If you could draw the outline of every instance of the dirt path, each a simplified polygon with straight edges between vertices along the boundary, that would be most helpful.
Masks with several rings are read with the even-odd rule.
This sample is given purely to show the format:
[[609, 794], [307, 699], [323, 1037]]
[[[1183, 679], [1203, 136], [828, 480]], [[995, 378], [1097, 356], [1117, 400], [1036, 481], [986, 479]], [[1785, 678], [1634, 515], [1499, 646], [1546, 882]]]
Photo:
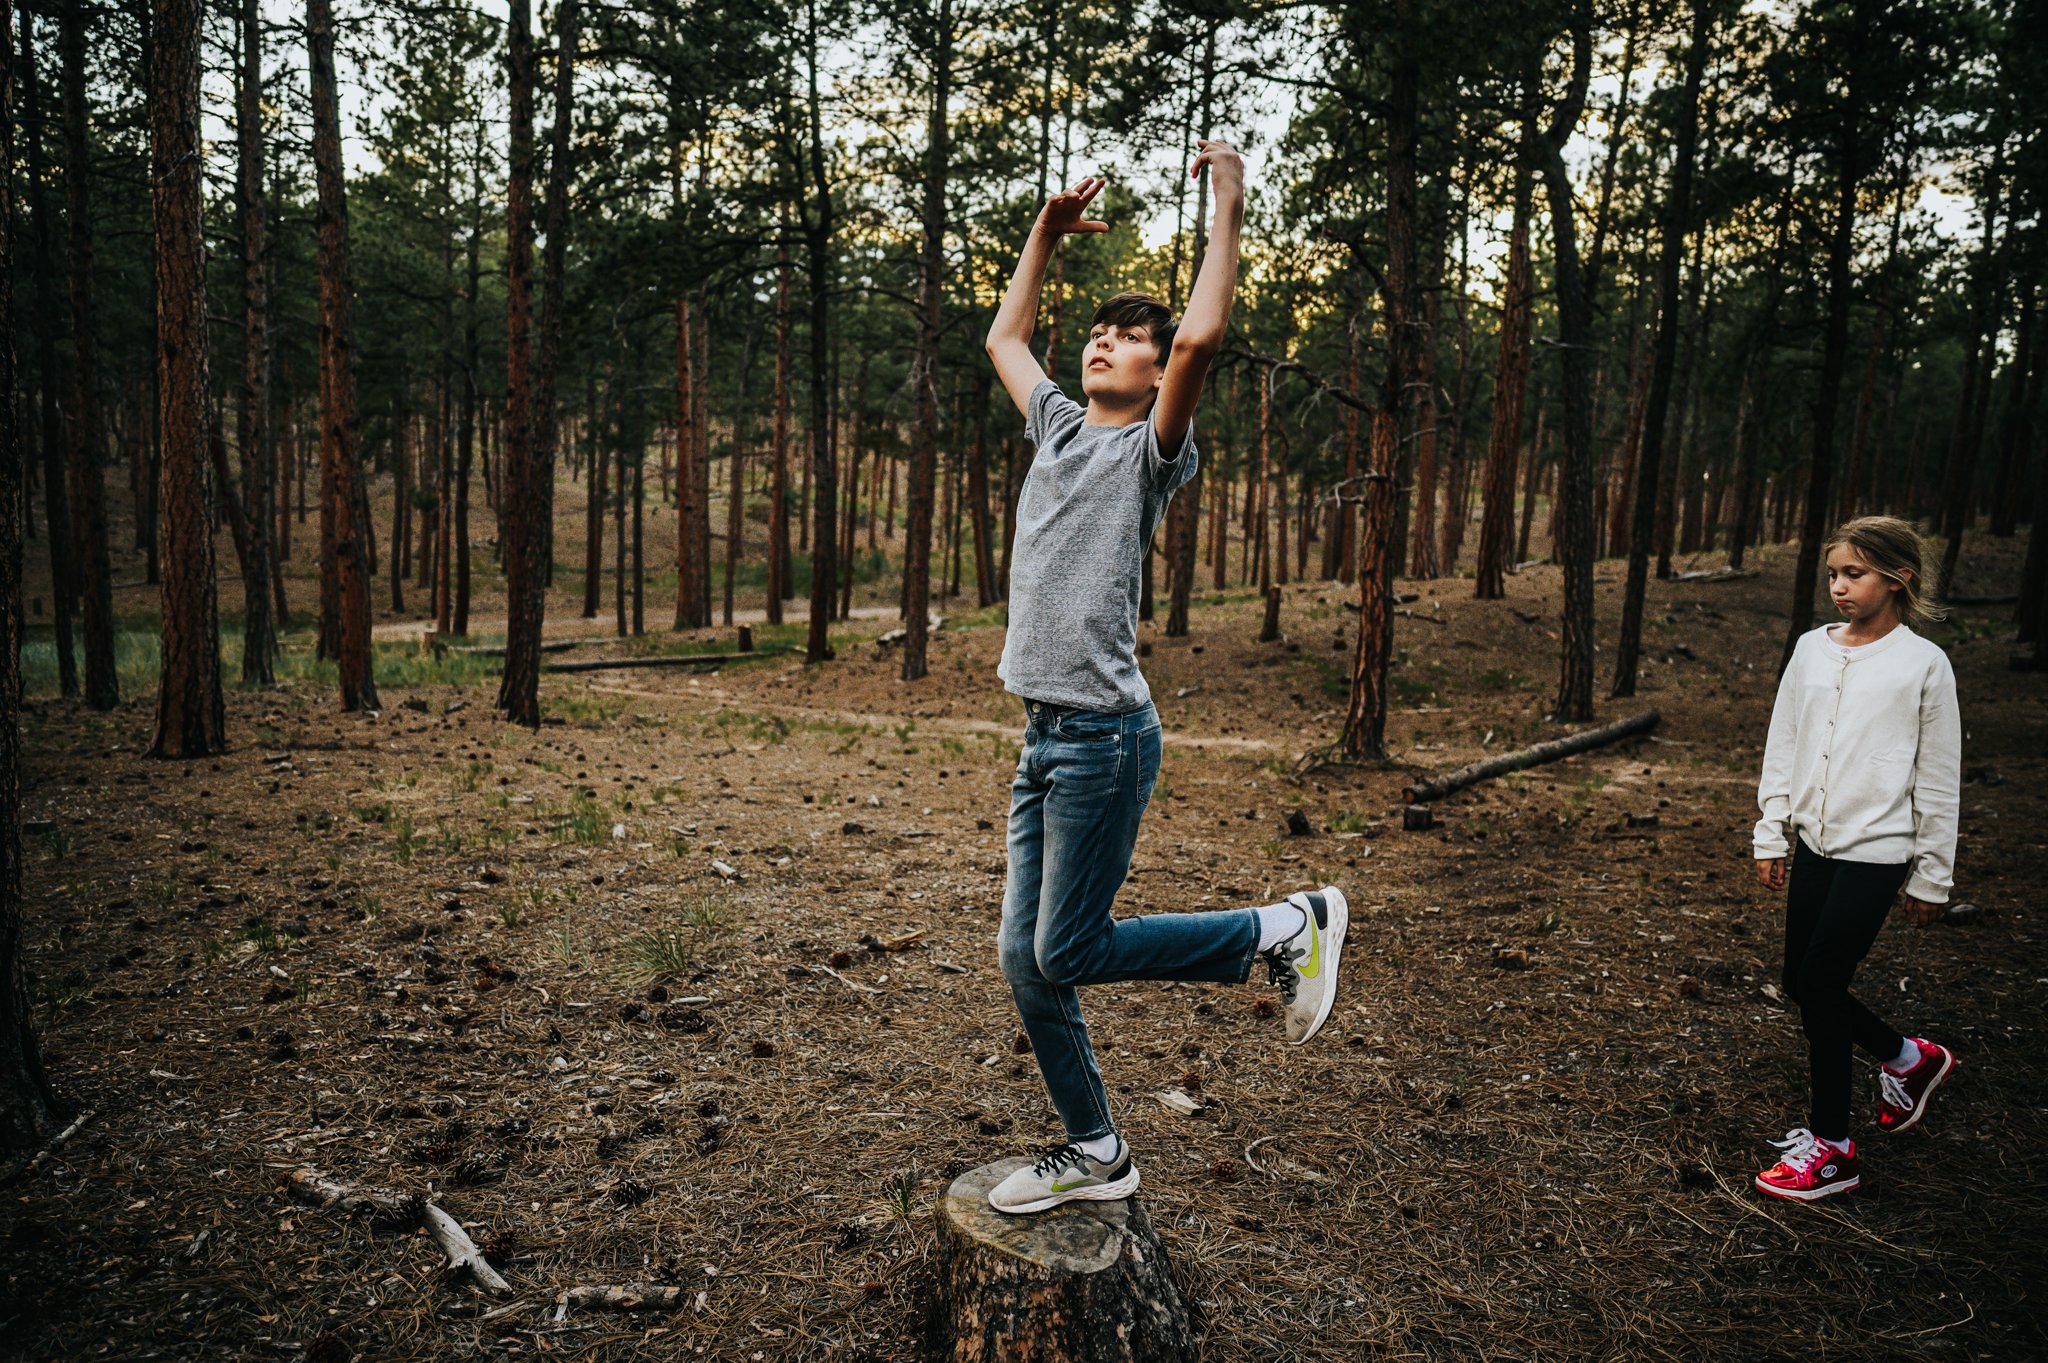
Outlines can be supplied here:
[[[24, 719], [31, 981], [58, 1085], [102, 1114], [10, 1198], [0, 1234], [0, 1349], [12, 1357], [267, 1359], [911, 1360], [933, 1277], [932, 1205], [954, 1173], [1044, 1143], [1055, 1129], [994, 954], [1016, 707], [992, 679], [1001, 630], [952, 627], [935, 636], [931, 677], [906, 685], [870, 642], [894, 613], [877, 607], [825, 666], [772, 657], [712, 675], [548, 676], [538, 733], [497, 723], [480, 685], [390, 686], [378, 718], [341, 717], [315, 682], [229, 695], [234, 751], [198, 764], [149, 762], [146, 701], [101, 716], [38, 696]], [[1287, 780], [1286, 763], [1331, 735], [1352, 622], [1334, 586], [1289, 588], [1280, 644], [1258, 645], [1256, 600], [1198, 601], [1190, 640], [1141, 634], [1170, 745], [1119, 913], [1256, 905], [1305, 884], [1342, 883], [1356, 907], [1336, 1018], [1312, 1047], [1285, 1045], [1265, 987], [1138, 982], [1090, 988], [1084, 999], [1116, 1116], [1143, 1165], [1145, 1197], [1217, 1360], [1640, 1358], [2019, 1359], [2048, 1357], [2033, 1250], [2048, 1239], [2048, 1083], [2036, 1063], [2048, 953], [2035, 900], [2048, 858], [2048, 679], [2005, 672], [2010, 626], [1966, 610], [1936, 635], [1956, 665], [1968, 729], [1959, 872], [1973, 925], [1884, 930], [1861, 978], [1873, 1007], [1956, 1048], [1966, 1068], [1915, 1133], [1867, 1142], [1865, 1188], [1823, 1208], [1759, 1203], [1747, 1182], [1803, 1108], [1800, 1023], [1777, 990], [1780, 905], [1754, 888], [1747, 838], [1790, 557], [1765, 550], [1756, 580], [1652, 586], [1643, 694], [1599, 714], [1659, 706], [1657, 737], [1507, 777], [1441, 801], [1434, 832], [1401, 830], [1401, 781], [1547, 735], [1555, 574], [1525, 571], [1504, 603], [1471, 601], [1468, 583], [1408, 584], [1443, 623], [1397, 620], [1391, 767]], [[516, 1294], [481, 1305], [421, 1240], [291, 1204], [279, 1180], [308, 1163], [340, 1178], [434, 1193], [493, 1255]], [[642, 1319], [553, 1311], [560, 1286], [637, 1280], [684, 1285], [684, 1309]], [[1611, 642], [1618, 588], [1602, 565], [1602, 640]], [[1994, 586], [2017, 561], [1973, 565]]]

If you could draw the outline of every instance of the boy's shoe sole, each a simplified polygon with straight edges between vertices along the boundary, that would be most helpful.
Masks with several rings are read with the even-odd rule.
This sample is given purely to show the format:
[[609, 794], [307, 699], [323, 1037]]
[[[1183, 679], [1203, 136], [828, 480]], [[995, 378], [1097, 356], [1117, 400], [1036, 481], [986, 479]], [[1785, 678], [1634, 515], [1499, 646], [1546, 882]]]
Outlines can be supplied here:
[[1338, 986], [1340, 959], [1348, 928], [1348, 900], [1340, 888], [1333, 886], [1323, 886], [1320, 892], [1324, 899], [1327, 918], [1321, 933], [1323, 939], [1321, 968], [1327, 981], [1316, 1013], [1303, 1035], [1291, 1044], [1303, 1045], [1315, 1036], [1325, 1024], [1333, 1008]]
[[1911, 1113], [1904, 1121], [1892, 1126], [1879, 1128], [1886, 1134], [1896, 1134], [1914, 1126], [1926, 1112], [1928, 1101], [1939, 1086], [1958, 1066], [1953, 1054], [1944, 1047], [1942, 1064], [1920, 1095]]
[[1024, 1215], [1043, 1211], [1069, 1202], [1082, 1200], [1111, 1201], [1124, 1199], [1136, 1192], [1140, 1182], [1138, 1169], [1134, 1163], [1125, 1177], [1108, 1183], [1097, 1183], [1068, 1193], [1051, 1196], [1017, 1206], [1001, 1206], [991, 1201], [990, 1205], [998, 1212], [1011, 1215]]
[[1805, 1202], [1820, 1200], [1836, 1194], [1853, 1190], [1860, 1186], [1860, 1173], [1845, 1180], [1832, 1182], [1804, 1190], [1795, 1190], [1780, 1188], [1765, 1182], [1761, 1176], [1756, 1177], [1755, 1184], [1760, 1192], [1777, 1199]]

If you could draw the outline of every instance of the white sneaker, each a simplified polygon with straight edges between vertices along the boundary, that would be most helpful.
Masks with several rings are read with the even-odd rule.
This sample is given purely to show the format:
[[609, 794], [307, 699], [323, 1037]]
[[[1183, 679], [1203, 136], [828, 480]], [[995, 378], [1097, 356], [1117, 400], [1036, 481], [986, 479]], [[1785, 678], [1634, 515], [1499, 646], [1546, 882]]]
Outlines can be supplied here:
[[1115, 1158], [1107, 1163], [1094, 1160], [1077, 1145], [1069, 1144], [1012, 1173], [988, 1193], [989, 1203], [998, 1211], [1014, 1215], [1037, 1212], [1074, 1200], [1114, 1201], [1128, 1197], [1139, 1187], [1139, 1175], [1127, 1144], [1120, 1137]]
[[1340, 889], [1327, 885], [1319, 891], [1291, 893], [1286, 902], [1302, 909], [1306, 922], [1301, 932], [1262, 953], [1286, 1004], [1285, 1031], [1291, 1043], [1298, 1045], [1310, 1039], [1323, 1027], [1333, 1007], [1338, 983], [1339, 960], [1348, 924], [1348, 901]]

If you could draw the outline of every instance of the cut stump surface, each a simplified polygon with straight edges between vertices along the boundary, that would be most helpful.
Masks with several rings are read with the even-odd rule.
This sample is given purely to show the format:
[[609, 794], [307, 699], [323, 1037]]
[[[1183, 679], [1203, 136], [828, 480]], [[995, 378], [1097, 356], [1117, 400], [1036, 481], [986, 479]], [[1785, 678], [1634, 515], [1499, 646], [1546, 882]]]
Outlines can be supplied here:
[[997, 1212], [987, 1201], [988, 1192], [1007, 1175], [1030, 1162], [1020, 1156], [973, 1169], [955, 1180], [939, 1208], [940, 1281], [939, 1322], [942, 1354], [960, 1363], [1110, 1363], [1177, 1363], [1197, 1357], [1190, 1315], [1175, 1286], [1167, 1256], [1141, 1203], [1135, 1198], [1106, 1202], [1072, 1202], [1036, 1215], [1012, 1216]]

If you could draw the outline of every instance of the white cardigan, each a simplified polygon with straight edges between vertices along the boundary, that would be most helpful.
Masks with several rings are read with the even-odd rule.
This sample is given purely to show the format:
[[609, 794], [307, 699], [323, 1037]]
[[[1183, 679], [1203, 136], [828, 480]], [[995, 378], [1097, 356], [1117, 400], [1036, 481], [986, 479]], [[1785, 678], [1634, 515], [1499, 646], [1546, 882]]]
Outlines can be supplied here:
[[1786, 857], [1795, 831], [1812, 850], [1830, 858], [1863, 863], [1912, 863], [1906, 894], [1928, 903], [1945, 903], [1952, 886], [1960, 795], [1961, 729], [1951, 664], [1942, 649], [1902, 625], [1848, 658], [1830, 640], [1825, 626], [1801, 636], [1780, 682], [1757, 790], [1762, 816], [1753, 833], [1754, 856], [1759, 860]]

